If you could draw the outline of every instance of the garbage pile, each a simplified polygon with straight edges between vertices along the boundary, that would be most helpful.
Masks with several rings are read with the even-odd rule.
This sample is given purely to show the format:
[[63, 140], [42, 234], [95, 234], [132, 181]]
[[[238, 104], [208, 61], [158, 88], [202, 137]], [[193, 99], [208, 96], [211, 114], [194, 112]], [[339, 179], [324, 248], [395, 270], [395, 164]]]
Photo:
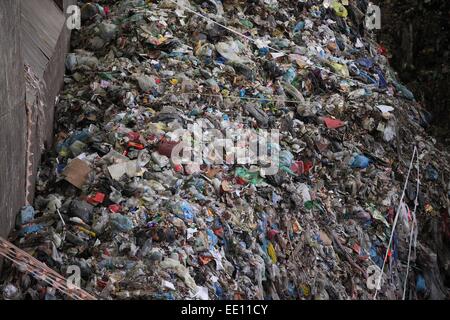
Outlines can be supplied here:
[[[448, 155], [440, 151], [425, 130], [429, 121], [410, 91], [398, 81], [381, 49], [364, 26], [365, 1], [203, 0], [153, 1], [125, 0], [81, 4], [83, 28], [72, 36], [73, 52], [67, 56], [65, 86], [58, 102], [55, 129], [55, 148], [47, 152], [38, 171], [35, 204], [22, 209], [9, 240], [59, 273], [70, 277], [76, 265], [80, 270], [80, 286], [100, 299], [380, 299], [402, 299], [405, 287], [406, 299], [445, 299], [449, 293], [443, 282], [448, 272], [449, 209]], [[58, 291], [49, 295], [46, 285], [11, 266], [2, 275], [3, 298], [9, 299], [13, 290], [17, 299], [65, 299]], [[202, 162], [176, 162], [173, 155], [182, 145], [178, 130], [191, 128], [200, 123], [208, 142], [193, 150]], [[265, 144], [268, 156], [257, 164], [249, 147], [256, 136], [279, 129], [279, 140]], [[226, 151], [247, 150], [240, 162], [211, 152], [219, 134], [231, 132], [233, 145]], [[380, 287], [376, 287], [382, 269], [383, 277]], [[276, 171], [266, 170], [275, 163]]]

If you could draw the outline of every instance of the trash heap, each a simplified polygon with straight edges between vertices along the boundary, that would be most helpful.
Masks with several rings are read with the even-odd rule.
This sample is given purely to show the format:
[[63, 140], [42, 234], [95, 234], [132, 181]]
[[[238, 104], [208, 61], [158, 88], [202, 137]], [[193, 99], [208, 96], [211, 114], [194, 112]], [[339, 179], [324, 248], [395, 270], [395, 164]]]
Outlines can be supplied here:
[[[402, 299], [405, 282], [409, 248], [412, 242], [405, 299], [445, 298], [448, 293], [443, 281], [448, 267], [448, 155], [440, 151], [434, 140], [424, 132], [430, 120], [407, 88], [397, 81], [384, 52], [364, 27], [365, 1], [299, 1], [265, 0], [253, 1], [123, 0], [81, 4], [83, 28], [72, 36], [73, 52], [67, 56], [65, 86], [58, 102], [55, 129], [55, 147], [47, 152], [38, 171], [35, 204], [22, 209], [9, 240], [67, 278], [77, 265], [81, 271], [81, 287], [101, 299], [374, 299], [380, 268], [385, 272], [376, 299]], [[279, 152], [277, 173], [264, 175], [261, 165], [230, 163], [216, 164], [211, 153], [200, 164], [175, 164], [171, 156], [179, 142], [173, 133], [200, 120], [209, 128], [224, 132], [230, 128], [247, 129], [249, 136], [235, 136], [236, 144], [245, 148], [254, 133], [279, 129], [279, 142], [269, 147]], [[31, 276], [13, 267], [4, 269], [2, 291], [4, 299], [64, 299], [62, 295]], [[419, 174], [412, 154], [417, 148]]]

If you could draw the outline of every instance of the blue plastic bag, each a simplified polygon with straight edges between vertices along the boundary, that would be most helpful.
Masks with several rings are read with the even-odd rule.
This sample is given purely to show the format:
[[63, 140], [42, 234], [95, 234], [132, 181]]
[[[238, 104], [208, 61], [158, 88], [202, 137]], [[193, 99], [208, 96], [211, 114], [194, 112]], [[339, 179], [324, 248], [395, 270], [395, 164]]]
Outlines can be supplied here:
[[354, 168], [358, 168], [363, 169], [367, 168], [372, 161], [370, 159], [363, 155], [357, 155], [352, 159], [351, 163], [351, 167]]
[[303, 21], [299, 21], [295, 26], [293, 30], [294, 33], [296, 33], [304, 29], [305, 25], [305, 22]]

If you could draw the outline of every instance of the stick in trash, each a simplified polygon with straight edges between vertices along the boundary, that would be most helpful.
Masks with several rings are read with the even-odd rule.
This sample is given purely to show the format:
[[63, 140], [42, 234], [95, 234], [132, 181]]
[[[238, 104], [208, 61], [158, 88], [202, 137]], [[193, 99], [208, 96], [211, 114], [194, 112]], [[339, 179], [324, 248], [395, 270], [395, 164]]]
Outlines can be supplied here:
[[73, 286], [69, 287], [65, 278], [61, 275], [30, 255], [26, 252], [15, 246], [11, 243], [0, 237], [0, 256], [4, 257], [23, 269], [27, 272], [31, 273], [34, 277], [45, 282], [64, 293], [69, 297], [75, 300], [96, 300], [96, 298], [81, 288]]

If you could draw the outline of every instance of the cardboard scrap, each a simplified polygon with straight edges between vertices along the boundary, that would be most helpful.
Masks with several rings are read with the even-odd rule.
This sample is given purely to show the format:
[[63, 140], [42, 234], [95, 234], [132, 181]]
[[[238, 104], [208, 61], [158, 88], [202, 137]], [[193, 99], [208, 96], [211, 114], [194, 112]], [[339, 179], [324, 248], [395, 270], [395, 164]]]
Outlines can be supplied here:
[[66, 180], [74, 186], [80, 189], [85, 185], [88, 179], [89, 175], [92, 170], [88, 163], [82, 160], [76, 158], [69, 163], [66, 167], [62, 174]]

